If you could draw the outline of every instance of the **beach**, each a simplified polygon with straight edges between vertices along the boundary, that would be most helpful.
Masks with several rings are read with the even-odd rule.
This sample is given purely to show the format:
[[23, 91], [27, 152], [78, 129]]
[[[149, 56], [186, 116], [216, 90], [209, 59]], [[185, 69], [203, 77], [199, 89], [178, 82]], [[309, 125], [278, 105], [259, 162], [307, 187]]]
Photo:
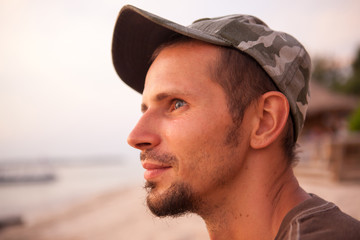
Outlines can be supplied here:
[[[93, 196], [71, 205], [54, 210], [36, 218], [31, 221], [19, 226], [8, 227], [0, 232], [0, 239], [3, 240], [71, 240], [113, 239], [162, 240], [208, 239], [206, 228], [201, 218], [194, 215], [189, 215], [175, 219], [169, 218], [164, 218], [160, 219], [152, 216], [145, 204], [145, 191], [142, 187], [140, 182], [130, 184], [130, 185], [112, 189], [97, 195]], [[299, 171], [297, 176], [302, 187], [306, 190], [337, 204], [343, 211], [360, 220], [360, 207], [358, 199], [360, 199], [360, 186], [359, 182], [338, 182], [333, 180], [328, 176], [304, 174]]]
[[176, 219], [157, 219], [150, 214], [145, 205], [145, 192], [139, 184], [125, 189], [109, 191], [64, 209], [59, 209], [46, 216], [39, 217], [31, 223], [16, 227], [10, 227], [0, 232], [0, 239], [35, 240], [50, 239], [48, 240], [93, 239], [154, 239], [206, 239], [207, 235], [205, 226], [200, 218], [192, 215]]

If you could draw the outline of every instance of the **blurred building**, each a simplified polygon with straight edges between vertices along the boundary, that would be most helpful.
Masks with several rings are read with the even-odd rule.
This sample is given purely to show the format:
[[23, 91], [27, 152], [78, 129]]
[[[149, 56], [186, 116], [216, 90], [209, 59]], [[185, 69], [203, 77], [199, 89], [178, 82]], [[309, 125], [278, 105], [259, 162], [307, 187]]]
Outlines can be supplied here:
[[304, 167], [303, 171], [307, 171], [313, 174], [324, 175], [330, 175], [337, 180], [354, 179], [360, 179], [360, 134], [350, 133], [348, 131], [347, 124], [349, 116], [357, 107], [360, 103], [359, 98], [353, 96], [349, 96], [333, 92], [326, 88], [321, 86], [312, 81], [310, 88], [311, 98], [304, 128], [300, 137], [299, 142], [301, 146], [300, 151], [300, 160], [299, 164]]

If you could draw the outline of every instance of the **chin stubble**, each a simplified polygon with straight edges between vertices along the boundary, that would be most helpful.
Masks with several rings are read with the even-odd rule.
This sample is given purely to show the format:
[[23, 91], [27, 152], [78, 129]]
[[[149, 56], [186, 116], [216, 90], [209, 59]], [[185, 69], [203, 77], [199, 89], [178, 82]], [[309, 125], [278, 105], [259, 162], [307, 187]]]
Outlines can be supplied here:
[[145, 187], [148, 193], [147, 198], [147, 205], [151, 212], [156, 216], [160, 217], [164, 217], [168, 216], [177, 217], [188, 213], [192, 213], [196, 211], [197, 207], [193, 192], [189, 186], [183, 183], [173, 183], [164, 193], [160, 194], [156, 193], [156, 183], [147, 181]]
[[[148, 194], [146, 199], [147, 205], [151, 212], [155, 215], [159, 217], [171, 216], [175, 217], [189, 213], [195, 211], [195, 202], [193, 194], [190, 186], [184, 183], [173, 183], [165, 192], [161, 194], [157, 193], [157, 183], [155, 182], [147, 181], [145, 184], [145, 188]], [[140, 158], [142, 161], [146, 159], [150, 159], [155, 161], [166, 165], [177, 166], [178, 162], [177, 158], [173, 155], [168, 153], [163, 154], [159, 154], [152, 150], [144, 152], [140, 154]]]

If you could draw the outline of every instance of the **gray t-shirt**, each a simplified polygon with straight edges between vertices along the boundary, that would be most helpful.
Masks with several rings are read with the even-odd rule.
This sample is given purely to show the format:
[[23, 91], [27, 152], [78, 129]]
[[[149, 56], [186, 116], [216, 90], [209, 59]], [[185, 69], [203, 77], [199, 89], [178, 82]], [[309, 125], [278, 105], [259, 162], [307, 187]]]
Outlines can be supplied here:
[[335, 204], [328, 202], [313, 194], [310, 194], [312, 198], [303, 202], [291, 210], [285, 217], [282, 222], [275, 240], [320, 240], [324, 239], [329, 240], [360, 240], [360, 222], [357, 220], [342, 212]]

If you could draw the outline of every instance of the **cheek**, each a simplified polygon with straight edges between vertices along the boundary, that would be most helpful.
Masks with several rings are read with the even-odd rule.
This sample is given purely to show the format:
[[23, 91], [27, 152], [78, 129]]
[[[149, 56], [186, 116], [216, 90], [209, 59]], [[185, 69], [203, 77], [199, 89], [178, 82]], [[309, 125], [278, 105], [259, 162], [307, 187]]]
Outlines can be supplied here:
[[177, 149], [182, 149], [183, 152], [194, 147], [203, 146], [207, 145], [213, 141], [212, 139], [218, 139], [220, 134], [224, 131], [225, 127], [224, 124], [217, 124], [213, 121], [209, 122], [208, 120], [200, 119], [183, 119], [179, 120], [174, 120], [166, 124], [164, 135], [164, 139], [169, 147], [174, 150]]
[[[212, 168], [217, 158], [219, 158], [224, 146], [225, 138], [228, 127], [221, 119], [216, 121], [213, 116], [207, 119], [186, 120], [176, 120], [171, 122], [167, 127], [164, 136], [164, 141], [165, 139], [167, 149], [179, 159], [179, 165], [178, 174], [184, 177], [192, 179], [193, 178], [198, 178], [208, 174], [208, 170]], [[207, 120], [212, 118], [212, 121]]]
[[164, 140], [166, 147], [171, 153], [176, 155], [180, 162], [179, 165], [184, 165], [184, 161], [189, 161], [189, 157], [190, 153], [194, 154], [199, 147], [199, 146], [204, 145], [204, 137], [201, 133], [204, 131], [203, 124], [192, 122], [187, 121], [175, 120], [170, 123], [167, 127], [164, 136]]

